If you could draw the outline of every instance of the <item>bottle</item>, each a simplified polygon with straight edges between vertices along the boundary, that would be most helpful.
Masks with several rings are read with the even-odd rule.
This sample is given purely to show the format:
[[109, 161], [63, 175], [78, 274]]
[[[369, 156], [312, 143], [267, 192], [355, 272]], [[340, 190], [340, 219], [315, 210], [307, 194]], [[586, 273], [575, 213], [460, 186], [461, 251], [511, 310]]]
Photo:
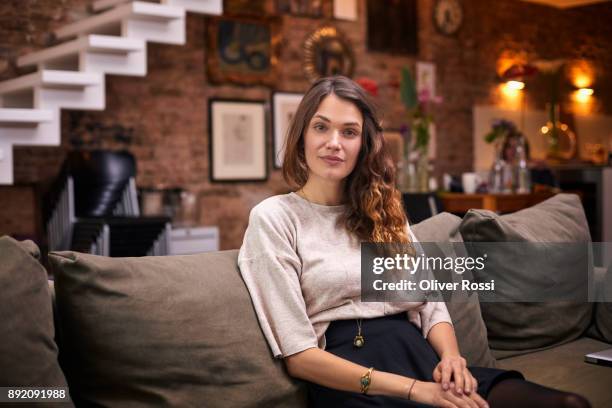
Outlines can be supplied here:
[[530, 171], [527, 164], [527, 160], [525, 152], [524, 141], [522, 136], [516, 149], [516, 155], [517, 153], [516, 162], [516, 193], [529, 193], [531, 189]]
[[513, 165], [506, 161], [504, 161], [502, 171], [502, 193], [509, 194], [513, 192], [515, 181]]
[[494, 193], [499, 193], [503, 192], [504, 188], [504, 170], [506, 163], [502, 156], [501, 145], [498, 141], [495, 145], [495, 158], [490, 172], [489, 181], [489, 192]]

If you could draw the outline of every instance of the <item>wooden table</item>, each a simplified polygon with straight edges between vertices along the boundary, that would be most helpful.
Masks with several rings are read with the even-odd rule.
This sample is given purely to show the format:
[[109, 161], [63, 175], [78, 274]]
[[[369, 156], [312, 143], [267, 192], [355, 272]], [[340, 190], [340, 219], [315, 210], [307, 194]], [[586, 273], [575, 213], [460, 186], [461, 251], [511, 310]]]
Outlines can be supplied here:
[[507, 213], [517, 211], [532, 206], [549, 198], [555, 195], [555, 192], [548, 191], [544, 192], [539, 192], [520, 194], [475, 194], [453, 193], [440, 193], [440, 197], [445, 211], [453, 213], [465, 213], [471, 209], [484, 209], [494, 211], [500, 213]]

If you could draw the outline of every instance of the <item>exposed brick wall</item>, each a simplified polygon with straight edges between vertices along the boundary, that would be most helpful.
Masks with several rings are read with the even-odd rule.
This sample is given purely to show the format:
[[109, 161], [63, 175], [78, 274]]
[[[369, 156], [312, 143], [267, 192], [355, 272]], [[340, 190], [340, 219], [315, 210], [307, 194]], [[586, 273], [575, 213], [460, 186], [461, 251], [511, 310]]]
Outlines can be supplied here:
[[31, 185], [20, 185], [18, 186], [0, 186], [0, 217], [0, 235], [9, 234], [20, 239], [35, 239], [41, 231], [37, 231], [39, 221], [38, 219], [39, 215], [36, 206], [37, 199], [35, 186]]
[[[103, 112], [62, 112], [63, 143], [61, 147], [15, 148], [15, 177], [17, 183], [45, 183], [56, 174], [67, 150], [71, 135], [87, 137], [86, 124], [96, 122], [111, 125], [118, 124], [134, 129], [134, 141], [129, 148], [137, 156], [139, 172], [138, 186], [180, 186], [198, 194], [201, 208], [200, 224], [220, 226], [222, 250], [240, 247], [250, 208], [266, 197], [289, 190], [278, 171], [272, 169], [272, 141], [268, 139], [269, 181], [256, 183], [209, 183], [207, 102], [210, 97], [270, 99], [271, 89], [265, 87], [215, 86], [208, 83], [206, 76], [204, 41], [206, 17], [189, 13], [187, 20], [187, 44], [183, 46], [148, 44], [148, 75], [142, 78], [107, 76], [107, 109]], [[432, 22], [433, 0], [419, 0], [419, 57], [403, 57], [367, 52], [365, 42], [364, 0], [360, 0], [358, 22], [332, 21], [352, 42], [356, 59], [355, 77], [366, 76], [377, 79], [381, 84], [379, 100], [387, 126], [397, 129], [402, 123], [405, 115], [396, 88], [386, 85], [398, 81], [401, 68], [406, 65], [413, 67], [416, 60], [433, 61], [437, 66], [437, 90], [445, 99], [437, 113], [438, 135], [436, 173], [459, 173], [470, 169], [472, 161], [472, 106], [476, 103], [494, 103], [498, 101], [496, 64], [502, 52], [523, 53], [529, 58], [585, 57], [595, 65], [596, 111], [609, 114], [612, 109], [612, 26], [612, 5], [604, 3], [565, 11], [515, 0], [464, 0], [465, 23], [456, 37], [446, 37], [438, 34]], [[0, 80], [17, 76], [13, 59], [30, 49], [37, 49], [49, 44], [51, 30], [87, 14], [88, 0], [6, 0], [0, 3]], [[309, 85], [302, 73], [301, 49], [304, 39], [323, 21], [285, 16], [283, 20], [283, 44], [277, 90], [304, 91]], [[2, 190], [4, 207], [0, 214], [0, 233], [16, 232], [10, 221], [20, 214], [19, 192], [12, 196], [11, 188]], [[544, 91], [527, 93], [528, 107], [543, 108]], [[111, 148], [121, 147], [104, 137], [100, 145]], [[271, 0], [266, 0], [265, 10], [271, 10]]]

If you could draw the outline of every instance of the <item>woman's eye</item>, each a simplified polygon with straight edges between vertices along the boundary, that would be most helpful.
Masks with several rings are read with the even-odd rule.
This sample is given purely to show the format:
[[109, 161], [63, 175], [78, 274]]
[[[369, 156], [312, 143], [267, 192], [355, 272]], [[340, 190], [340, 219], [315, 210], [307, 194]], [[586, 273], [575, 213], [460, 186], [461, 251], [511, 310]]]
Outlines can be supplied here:
[[345, 132], [346, 135], [349, 136], [357, 136], [358, 134], [355, 130], [349, 129], [348, 128]]
[[326, 126], [322, 124], [315, 124], [314, 129], [320, 131], [324, 131], [326, 128]]

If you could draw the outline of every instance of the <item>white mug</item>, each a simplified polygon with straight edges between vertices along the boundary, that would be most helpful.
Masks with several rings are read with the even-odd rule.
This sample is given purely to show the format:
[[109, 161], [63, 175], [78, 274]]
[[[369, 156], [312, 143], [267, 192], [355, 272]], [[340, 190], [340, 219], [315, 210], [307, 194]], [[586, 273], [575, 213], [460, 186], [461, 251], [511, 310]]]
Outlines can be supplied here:
[[480, 176], [476, 173], [472, 172], [462, 173], [462, 184], [464, 193], [468, 194], [472, 194], [476, 192], [477, 188], [480, 183]]

